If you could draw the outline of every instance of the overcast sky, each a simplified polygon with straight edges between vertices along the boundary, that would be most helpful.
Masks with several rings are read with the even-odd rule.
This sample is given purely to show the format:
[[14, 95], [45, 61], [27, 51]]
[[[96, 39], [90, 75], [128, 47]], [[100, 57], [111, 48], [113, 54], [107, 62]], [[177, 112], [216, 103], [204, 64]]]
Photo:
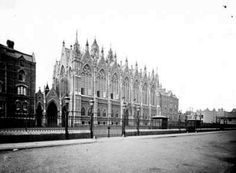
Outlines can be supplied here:
[[[79, 42], [83, 49], [87, 39], [91, 45], [95, 36], [99, 45], [104, 47], [106, 54], [110, 46], [117, 54], [119, 62], [127, 57], [130, 65], [135, 65], [136, 60], [141, 69], [146, 65], [148, 71], [158, 68], [158, 72], [162, 86], [171, 91], [179, 98], [179, 106], [182, 111], [188, 110], [191, 106], [194, 110], [209, 108], [223, 108], [229, 111], [236, 107], [236, 6], [236, 1], [230, 0], [133, 0], [119, 0], [115, 1], [109, 0], [88, 0], [46, 1], [40, 0], [36, 1], [30, 0], [26, 1], [4, 0], [0, 0], [0, 43], [5, 45], [7, 39], [12, 39], [15, 43], [15, 49], [31, 54], [35, 53], [37, 65], [36, 84], [36, 91], [40, 87], [42, 88], [47, 82], [51, 86], [53, 67], [55, 61], [60, 59], [62, 41], [64, 40], [67, 47], [74, 43], [77, 29], [78, 31]], [[226, 9], [223, 5], [227, 5]]]

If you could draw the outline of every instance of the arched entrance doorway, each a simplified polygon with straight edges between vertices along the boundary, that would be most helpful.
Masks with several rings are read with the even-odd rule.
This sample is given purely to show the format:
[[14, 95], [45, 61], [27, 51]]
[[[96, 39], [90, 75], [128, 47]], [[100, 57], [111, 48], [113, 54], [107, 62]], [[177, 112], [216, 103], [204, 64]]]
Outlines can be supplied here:
[[43, 110], [41, 104], [42, 103], [39, 103], [36, 110], [36, 125], [37, 127], [41, 127], [42, 125], [42, 117], [43, 115], [42, 114]]
[[58, 126], [57, 125], [57, 107], [55, 103], [54, 102], [50, 102], [47, 109], [47, 126], [52, 127]]

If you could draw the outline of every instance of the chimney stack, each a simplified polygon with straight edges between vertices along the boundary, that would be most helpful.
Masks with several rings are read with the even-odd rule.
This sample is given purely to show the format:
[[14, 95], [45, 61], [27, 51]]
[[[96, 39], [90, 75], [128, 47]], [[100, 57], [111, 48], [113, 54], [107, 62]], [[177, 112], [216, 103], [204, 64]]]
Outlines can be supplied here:
[[6, 44], [7, 42], [7, 47], [13, 49], [14, 49], [14, 42], [10, 40], [7, 40]]

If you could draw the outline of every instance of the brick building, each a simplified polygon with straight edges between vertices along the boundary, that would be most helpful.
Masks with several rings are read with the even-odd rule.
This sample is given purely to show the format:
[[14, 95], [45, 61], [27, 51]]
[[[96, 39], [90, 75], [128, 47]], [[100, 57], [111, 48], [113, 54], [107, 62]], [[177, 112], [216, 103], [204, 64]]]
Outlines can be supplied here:
[[7, 46], [0, 44], [0, 127], [14, 127], [30, 125], [30, 122], [34, 123], [34, 102], [36, 70], [36, 66], [34, 54], [32, 55], [27, 54], [21, 52], [14, 49], [14, 42], [9, 40], [7, 42]]
[[166, 91], [165, 89], [159, 88], [159, 93], [157, 98], [159, 101], [160, 109], [162, 117], [163, 116], [164, 116], [168, 117], [169, 121], [168, 119], [170, 125], [176, 125], [178, 122], [179, 121], [178, 108], [179, 103], [177, 102], [179, 101], [177, 97], [170, 91]]

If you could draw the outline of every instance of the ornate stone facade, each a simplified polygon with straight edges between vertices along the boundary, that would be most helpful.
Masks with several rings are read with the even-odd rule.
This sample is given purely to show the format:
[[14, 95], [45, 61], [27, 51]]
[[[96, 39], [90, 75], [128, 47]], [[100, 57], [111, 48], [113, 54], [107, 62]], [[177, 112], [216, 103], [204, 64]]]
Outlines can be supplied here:
[[[47, 113], [47, 108], [50, 98], [57, 108], [57, 124], [58, 126], [62, 125], [64, 119], [62, 114], [63, 99], [67, 93], [70, 97], [69, 112], [69, 126], [76, 126], [90, 124], [90, 108], [89, 101], [94, 99], [93, 113], [94, 111], [94, 125], [121, 125], [122, 121], [122, 117], [124, 114], [122, 106], [124, 101], [126, 102], [126, 113], [128, 121], [128, 125], [132, 126], [135, 125], [137, 113], [137, 106], [140, 105], [140, 126], [150, 126], [152, 122], [152, 116], [161, 115], [160, 96], [164, 93], [160, 87], [158, 74], [153, 71], [148, 74], [146, 67], [143, 70], [139, 68], [137, 62], [134, 67], [130, 67], [127, 58], [124, 64], [117, 62], [117, 55], [110, 49], [107, 55], [105, 55], [104, 50], [98, 46], [96, 38], [90, 48], [87, 40], [84, 52], [82, 51], [76, 34], [76, 40], [73, 46], [69, 48], [65, 48], [65, 43], [63, 41], [60, 61], [56, 61], [54, 66], [52, 90], [45, 94], [46, 101], [44, 106], [45, 114], [43, 122], [47, 125], [48, 114]], [[52, 91], [55, 93], [53, 97], [49, 95]], [[176, 112], [178, 112], [178, 102], [177, 107]]]

